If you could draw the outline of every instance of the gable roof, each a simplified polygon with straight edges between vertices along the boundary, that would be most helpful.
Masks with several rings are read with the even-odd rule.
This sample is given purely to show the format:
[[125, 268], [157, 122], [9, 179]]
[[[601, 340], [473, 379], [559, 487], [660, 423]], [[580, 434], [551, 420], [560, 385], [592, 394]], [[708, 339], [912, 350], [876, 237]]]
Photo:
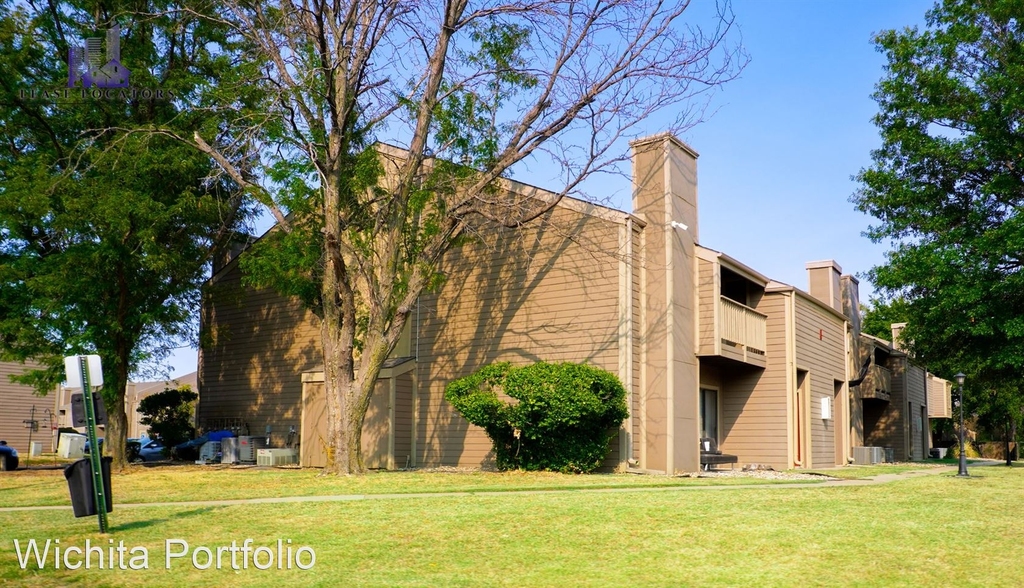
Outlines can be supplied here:
[[[646, 221], [630, 213], [566, 195], [561, 197], [554, 206], [599, 219], [619, 224], [625, 224], [628, 219], [642, 226], [646, 226]], [[535, 186], [507, 178], [501, 178], [500, 182], [510, 191], [516, 194], [545, 201], [549, 201], [559, 197], [557, 193]], [[254, 238], [248, 239], [242, 250], [208, 279], [206, 283], [213, 283], [228, 271], [236, 266], [241, 253], [248, 250], [256, 242], [277, 229], [279, 225], [275, 224], [262, 234]], [[373, 147], [385, 155], [398, 158], [403, 157], [406, 151], [394, 145], [379, 142]]]

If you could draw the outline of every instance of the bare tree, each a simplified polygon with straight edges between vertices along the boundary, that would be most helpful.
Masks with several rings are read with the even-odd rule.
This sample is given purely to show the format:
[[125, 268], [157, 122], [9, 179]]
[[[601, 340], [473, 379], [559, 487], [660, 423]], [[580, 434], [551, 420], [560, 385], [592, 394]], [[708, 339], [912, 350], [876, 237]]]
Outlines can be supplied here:
[[[735, 77], [747, 61], [742, 49], [726, 42], [734, 21], [728, 6], [720, 6], [708, 29], [684, 22], [689, 2], [510, 0], [505, 2], [361, 0], [327, 2], [306, 0], [270, 4], [227, 1], [218, 17], [233, 29], [246, 62], [261, 64], [261, 76], [248, 82], [266, 94], [265, 109], [251, 118], [251, 127], [227, 129], [217, 136], [186, 138], [218, 163], [224, 172], [270, 209], [280, 228], [261, 241], [246, 266], [251, 282], [300, 296], [320, 319], [327, 400], [328, 474], [364, 472], [360, 444], [362, 424], [380, 368], [395, 346], [420, 293], [438, 281], [439, 261], [475, 227], [491, 223], [516, 228], [542, 215], [566, 195], [581, 195], [583, 182], [597, 173], [614, 172], [625, 157], [624, 141], [649, 131], [642, 124], [655, 114], [666, 118], [660, 129], [678, 134], [703, 119], [709, 91]], [[551, 160], [561, 171], [562, 184], [555, 197], [537, 198], [508, 189], [503, 180], [528, 158]], [[378, 141], [402, 144], [396, 150]]]

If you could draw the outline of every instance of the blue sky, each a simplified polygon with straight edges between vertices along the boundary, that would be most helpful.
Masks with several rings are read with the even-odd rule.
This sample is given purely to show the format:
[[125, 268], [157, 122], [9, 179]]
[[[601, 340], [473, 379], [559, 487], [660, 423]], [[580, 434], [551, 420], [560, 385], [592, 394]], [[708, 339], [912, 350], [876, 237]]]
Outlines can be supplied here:
[[[716, 96], [716, 115], [683, 138], [701, 154], [698, 163], [700, 243], [725, 252], [772, 278], [806, 289], [806, 261], [834, 258], [846, 273], [860, 274], [883, 262], [889, 244], [873, 244], [861, 234], [873, 220], [855, 210], [849, 199], [857, 187], [851, 176], [870, 164], [870, 152], [881, 143], [871, 119], [878, 109], [871, 96], [883, 73], [884, 59], [871, 42], [872, 34], [888, 29], [923, 25], [925, 12], [934, 4], [931, 0], [818, 0], [735, 0], [733, 7], [751, 61], [740, 78], [727, 86]], [[872, 285], [861, 279], [861, 298], [866, 302]]]
[[[857, 212], [848, 200], [857, 188], [851, 176], [870, 164], [870, 151], [879, 145], [878, 133], [871, 120], [877, 109], [871, 95], [883, 72], [884, 58], [871, 44], [871, 36], [881, 30], [923, 25], [925, 12], [935, 3], [931, 0], [733, 0], [732, 6], [750, 63], [738, 79], [721, 89], [712, 100], [713, 117], [681, 137], [701, 154], [698, 163], [700, 244], [725, 252], [773, 279], [806, 289], [806, 261], [834, 258], [846, 273], [860, 274], [883, 261], [888, 244], [873, 244], [861, 234], [873, 220]], [[196, 370], [196, 350], [182, 349], [170, 359], [172, 377]], [[630, 210], [628, 181], [606, 187], [614, 193], [612, 204], [623, 210]], [[703, 18], [711, 0], [693, 0], [694, 19]], [[872, 291], [871, 284], [861, 279], [861, 298], [866, 301]]]

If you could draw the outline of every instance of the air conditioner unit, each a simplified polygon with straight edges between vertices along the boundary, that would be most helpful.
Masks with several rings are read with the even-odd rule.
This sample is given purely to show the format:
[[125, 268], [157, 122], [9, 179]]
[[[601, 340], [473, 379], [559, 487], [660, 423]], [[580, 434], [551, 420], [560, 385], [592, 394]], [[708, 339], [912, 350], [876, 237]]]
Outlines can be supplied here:
[[221, 450], [222, 454], [221, 463], [231, 464], [239, 462], [239, 451], [238, 438], [236, 437], [221, 438]]
[[296, 464], [298, 461], [298, 453], [296, 449], [258, 449], [256, 461], [258, 466], [274, 466]]
[[[256, 450], [263, 448], [267, 448], [268, 443], [266, 437], [248, 436], [238, 436], [236, 443], [236, 453], [234, 461], [241, 463], [252, 463], [256, 461]], [[223, 449], [223, 444], [224, 440], [222, 439], [222, 450], [227, 456], [227, 449]]]
[[60, 435], [57, 453], [59, 457], [67, 459], [77, 459], [83, 457], [85, 444], [87, 437], [83, 435], [64, 433]]
[[854, 447], [853, 450], [854, 465], [870, 465], [885, 462], [885, 452], [883, 447]]
[[217, 441], [210, 441], [202, 445], [199, 452], [199, 460], [207, 462], [214, 461], [219, 461], [221, 453], [221, 442]]

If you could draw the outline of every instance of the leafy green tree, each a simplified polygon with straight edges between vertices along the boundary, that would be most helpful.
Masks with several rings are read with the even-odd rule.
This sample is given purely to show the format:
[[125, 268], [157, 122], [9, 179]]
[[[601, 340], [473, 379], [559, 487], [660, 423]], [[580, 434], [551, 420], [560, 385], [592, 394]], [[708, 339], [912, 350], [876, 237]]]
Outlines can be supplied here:
[[983, 439], [1006, 442], [1006, 453], [1008, 466], [1014, 452], [1009, 451], [1009, 443], [1016, 441], [1018, 429], [1024, 424], [1024, 395], [1015, 383], [1009, 383], [1000, 387], [992, 386], [985, 390], [981, 390], [972, 402], [974, 414], [977, 414], [976, 423]]
[[[185, 107], [203, 104], [203, 89], [219, 78], [239, 75], [224, 59], [207, 51], [207, 43], [225, 38], [217, 28], [194, 16], [165, 11], [167, 4], [136, 2], [131, 7], [92, 1], [52, 2], [45, 5], [0, 2], [0, 127], [4, 130], [0, 158], [0, 354], [5, 359], [33, 359], [46, 365], [23, 379], [46, 391], [63, 379], [62, 355], [97, 352], [103, 360], [105, 397], [109, 423], [105, 443], [118, 465], [123, 465], [127, 422], [123, 397], [130, 373], [163, 356], [176, 342], [191, 338], [199, 291], [210, 257], [245, 215], [240, 192], [231, 182], [218, 179], [208, 159], [170, 136], [130, 134], [125, 129], [159, 126], [194, 132], [221, 128], [230, 120], [216, 110]], [[69, 46], [99, 35], [115, 23], [122, 27], [121, 62], [130, 68], [132, 88], [159, 88], [174, 95], [172, 101], [136, 96], [97, 99], [54, 96], [52, 91], [67, 87]]]
[[141, 400], [136, 410], [144, 415], [140, 420], [140, 424], [148, 427], [150, 437], [161, 440], [165, 447], [169, 449], [192, 438], [195, 431], [193, 423], [195, 411], [195, 403], [199, 395], [186, 385], [180, 388], [166, 390], [146, 397]]
[[873, 164], [858, 175], [861, 186], [853, 198], [857, 208], [879, 220], [867, 233], [874, 241], [894, 244], [886, 263], [873, 269], [870, 276], [888, 304], [897, 304], [908, 325], [903, 334], [918, 359], [946, 378], [961, 370], [969, 376], [964, 400], [969, 412], [984, 408], [989, 390], [1002, 390], [1020, 398], [1024, 383], [1024, 222], [1020, 209], [1024, 199], [1024, 23], [1019, 2], [1004, 0], [943, 0], [927, 13], [926, 28], [883, 31], [874, 40], [889, 62], [874, 95], [880, 109], [874, 120], [881, 133], [882, 145], [872, 153]]
[[870, 305], [862, 309], [861, 331], [879, 338], [890, 341], [892, 340], [892, 323], [907, 323], [907, 315], [906, 302], [900, 298], [895, 298], [887, 301], [875, 298], [870, 301]]
[[[252, 144], [249, 157], [236, 156], [248, 146], [207, 134], [179, 135], [218, 162], [229, 176], [268, 207], [278, 228], [259, 242], [243, 267], [249, 283], [301, 297], [320, 320], [327, 408], [328, 473], [364, 472], [360, 444], [363, 420], [382, 364], [394, 348], [420, 293], [444, 279], [438, 272], [442, 258], [469, 236], [496, 227], [516, 228], [550, 211], [564, 194], [582, 195], [583, 182], [597, 174], [620, 172], [627, 139], [652, 132], [644, 125], [660, 114], [661, 130], [679, 133], [701, 120], [708, 95], [742, 69], [746, 55], [725, 41], [733, 20], [726, 4], [708, 28], [684, 23], [688, 4], [643, 0], [605, 3], [540, 0], [502, 2], [361, 0], [310, 4], [285, 1], [258, 3], [224, 0], [219, 15], [247, 45], [239, 61], [261, 65], [251, 82], [271, 99], [264, 120], [252, 123], [266, 143]], [[550, 162], [562, 183], [554, 198], [539, 199], [511, 190], [505, 178], [532, 161]], [[259, 161], [258, 174], [247, 174], [237, 163]], [[384, 139], [403, 145], [397, 150], [375, 143]]]

